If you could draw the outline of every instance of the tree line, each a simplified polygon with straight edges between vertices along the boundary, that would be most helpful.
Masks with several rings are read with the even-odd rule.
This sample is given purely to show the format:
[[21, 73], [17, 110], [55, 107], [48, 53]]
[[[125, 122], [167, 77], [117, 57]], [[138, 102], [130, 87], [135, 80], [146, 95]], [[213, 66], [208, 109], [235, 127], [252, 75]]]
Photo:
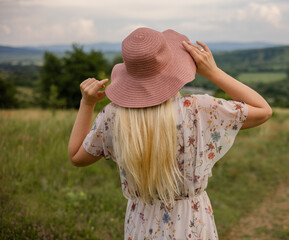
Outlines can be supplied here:
[[[2, 108], [22, 107], [21, 102], [17, 101], [16, 95], [17, 91], [14, 85], [21, 86], [33, 87], [36, 96], [34, 100], [36, 106], [40, 106], [43, 108], [78, 108], [80, 103], [81, 95], [79, 86], [81, 82], [88, 78], [95, 78], [99, 80], [106, 78], [109, 78], [114, 65], [122, 61], [121, 56], [117, 56], [111, 63], [104, 57], [102, 52], [92, 50], [88, 54], [84, 51], [82, 46], [73, 43], [71, 51], [67, 51], [64, 56], [58, 56], [50, 52], [45, 52], [43, 57], [44, 59], [44, 65], [37, 71], [39, 72], [38, 81], [34, 81], [35, 79], [31, 77], [29, 85], [27, 84], [26, 71], [19, 67], [19, 73], [11, 73], [9, 76], [8, 81], [0, 77], [1, 96], [0, 101]], [[107, 104], [110, 101], [105, 97], [98, 106], [100, 108]], [[31, 72], [33, 77], [35, 74], [34, 67]], [[5, 70], [9, 72], [9, 67], [6, 67]]]
[[[50, 52], [45, 52], [43, 66], [22, 66], [0, 65], [0, 108], [7, 108], [39, 106], [43, 108], [50, 108], [54, 109], [61, 108], [78, 108], [81, 97], [79, 86], [82, 81], [88, 78], [93, 77], [99, 80], [110, 77], [113, 66], [118, 63], [122, 62], [121, 54], [117, 56], [110, 62], [105, 58], [102, 52], [96, 51], [85, 52], [82, 46], [74, 44], [71, 51], [67, 51], [64, 56], [59, 56]], [[286, 79], [280, 80], [279, 82], [265, 83], [253, 83], [247, 84], [254, 89], [267, 99], [272, 106], [289, 107], [289, 65], [286, 71], [287, 75]], [[230, 75], [236, 78], [240, 71], [237, 71], [242, 65], [236, 63], [237, 55], [243, 60], [246, 58], [239, 52], [234, 53], [228, 53], [228, 58], [237, 64], [233, 64], [226, 60], [226, 54], [216, 54], [215, 58], [218, 65]], [[216, 91], [214, 96], [231, 99], [214, 84], [208, 80], [197, 74], [196, 80], [187, 84], [186, 86], [199, 87]], [[32, 103], [25, 104], [17, 99], [17, 90], [15, 85], [29, 87], [34, 90], [34, 95]], [[259, 50], [257, 51], [249, 51], [248, 59], [254, 59], [263, 52]], [[109, 102], [109, 98], [104, 98], [96, 107], [100, 109]], [[269, 49], [266, 56], [270, 53], [276, 58], [279, 48], [276, 53]], [[242, 73], [248, 66], [242, 66]]]

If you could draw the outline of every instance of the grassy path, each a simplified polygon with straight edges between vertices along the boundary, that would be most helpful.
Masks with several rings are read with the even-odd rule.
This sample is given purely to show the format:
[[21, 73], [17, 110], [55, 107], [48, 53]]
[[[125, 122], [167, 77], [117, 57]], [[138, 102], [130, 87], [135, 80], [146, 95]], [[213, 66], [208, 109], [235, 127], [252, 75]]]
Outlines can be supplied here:
[[289, 182], [281, 185], [266, 199], [261, 203], [259, 207], [254, 209], [249, 215], [241, 219], [239, 224], [234, 227], [231, 231], [224, 239], [225, 240], [233, 239], [236, 240], [289, 240], [289, 186]]

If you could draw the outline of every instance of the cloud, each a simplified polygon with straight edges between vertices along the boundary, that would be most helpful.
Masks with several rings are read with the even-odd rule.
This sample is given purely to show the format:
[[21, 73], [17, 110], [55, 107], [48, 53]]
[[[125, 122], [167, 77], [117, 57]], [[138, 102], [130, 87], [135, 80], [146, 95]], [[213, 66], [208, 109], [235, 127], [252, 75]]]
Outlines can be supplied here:
[[191, 22], [182, 22], [179, 24], [179, 28], [185, 31], [193, 31], [197, 30], [198, 31], [205, 31], [216, 30], [221, 29], [221, 26], [216, 24], [208, 23], [203, 23], [195, 22], [189, 21]]
[[[48, 24], [44, 21], [37, 24], [30, 21], [25, 20], [21, 18], [14, 19], [12, 26], [14, 27], [12, 38], [16, 39], [16, 36], [21, 36], [21, 40], [29, 45], [35, 43], [42, 44], [65, 43], [69, 42], [70, 43], [74, 42], [87, 43], [96, 42], [97, 31], [94, 24], [94, 20], [83, 18], [78, 18], [67, 21], [57, 22], [58, 21], [52, 22]], [[11, 35], [12, 31], [7, 25], [0, 25], [0, 31], [4, 31], [6, 35]]]
[[232, 41], [240, 39], [244, 41], [274, 41], [289, 42], [289, 15], [285, 13], [289, 11], [289, 0], [234, 0], [204, 0], [200, 1], [182, 0], [175, 1], [159, 0], [148, 0], [144, 1], [136, 0], [107, 0], [103, 1], [97, 0], [13, 0], [0, 0], [0, 44], [24, 45], [43, 44], [53, 44], [78, 42], [82, 44], [101, 41], [119, 42], [132, 31], [138, 27], [145, 26], [161, 31], [171, 28], [184, 34], [189, 37], [203, 39], [207, 41], [221, 41], [225, 40]]
[[0, 31], [3, 31], [5, 35], [10, 35], [11, 31], [11, 29], [5, 24], [1, 25], [0, 26]]
[[251, 2], [248, 6], [244, 8], [237, 11], [237, 19], [240, 21], [248, 20], [255, 21], [265, 21], [275, 27], [280, 27], [281, 25], [282, 15], [281, 11], [277, 5], [273, 3], [260, 4], [255, 2]]

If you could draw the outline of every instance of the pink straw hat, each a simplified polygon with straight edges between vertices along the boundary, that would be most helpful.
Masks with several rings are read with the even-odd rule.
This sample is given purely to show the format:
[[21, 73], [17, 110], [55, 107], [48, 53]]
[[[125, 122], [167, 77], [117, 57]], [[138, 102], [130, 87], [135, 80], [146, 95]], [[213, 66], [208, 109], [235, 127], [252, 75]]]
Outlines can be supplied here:
[[124, 39], [122, 43], [122, 56], [125, 63], [116, 64], [112, 70], [111, 79], [111, 84], [107, 86], [105, 91], [108, 98], [114, 103], [120, 106], [130, 108], [139, 108], [153, 106], [160, 104], [164, 102], [173, 96], [187, 83], [195, 79], [196, 66], [192, 58], [182, 45], [182, 41], [188, 41], [187, 37], [170, 29], [163, 32], [159, 32], [152, 29], [142, 27], [137, 29]]

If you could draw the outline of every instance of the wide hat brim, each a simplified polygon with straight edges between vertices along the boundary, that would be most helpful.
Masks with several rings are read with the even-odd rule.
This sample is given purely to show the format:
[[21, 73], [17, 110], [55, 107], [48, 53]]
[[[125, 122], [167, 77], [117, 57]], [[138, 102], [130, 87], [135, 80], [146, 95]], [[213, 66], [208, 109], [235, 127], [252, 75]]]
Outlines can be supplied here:
[[186, 84], [194, 80], [196, 72], [196, 66], [194, 60], [182, 45], [182, 41], [186, 41], [190, 40], [185, 36], [170, 29], [161, 33], [165, 38], [172, 52], [173, 56], [168, 65], [158, 74], [144, 78], [143, 79], [134, 77], [129, 74], [124, 63], [116, 64], [112, 70], [111, 79], [111, 84], [106, 87], [105, 92], [107, 97], [114, 103], [120, 106], [130, 108], [140, 108], [158, 105], [166, 101], [170, 98], [177, 94], [178, 91]]

